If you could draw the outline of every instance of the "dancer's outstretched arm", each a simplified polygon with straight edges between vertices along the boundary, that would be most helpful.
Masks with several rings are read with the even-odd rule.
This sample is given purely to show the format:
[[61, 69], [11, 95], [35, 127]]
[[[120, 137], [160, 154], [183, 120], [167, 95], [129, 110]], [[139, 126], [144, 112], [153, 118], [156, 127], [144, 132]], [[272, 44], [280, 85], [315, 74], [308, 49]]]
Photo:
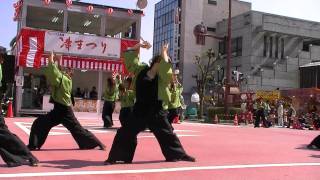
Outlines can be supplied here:
[[59, 86], [61, 80], [62, 74], [62, 73], [59, 69], [57, 64], [55, 62], [55, 55], [52, 51], [49, 58], [49, 61], [47, 69], [46, 67], [45, 74], [51, 86]]

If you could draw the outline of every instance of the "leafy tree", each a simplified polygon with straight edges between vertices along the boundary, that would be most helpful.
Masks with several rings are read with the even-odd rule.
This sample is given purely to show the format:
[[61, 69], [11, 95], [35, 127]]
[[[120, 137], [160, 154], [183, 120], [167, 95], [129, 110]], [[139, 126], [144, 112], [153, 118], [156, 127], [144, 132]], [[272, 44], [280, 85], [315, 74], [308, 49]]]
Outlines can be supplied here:
[[213, 73], [213, 65], [217, 58], [213, 49], [208, 49], [210, 50], [207, 50], [204, 56], [198, 56], [200, 55], [195, 56], [195, 62], [194, 62], [197, 67], [197, 74], [192, 76], [196, 81], [196, 86], [197, 92], [199, 95], [200, 100], [199, 105], [199, 109], [198, 118], [202, 120], [203, 115], [204, 103], [206, 92], [206, 88], [208, 87], [209, 83], [213, 81], [214, 80]]

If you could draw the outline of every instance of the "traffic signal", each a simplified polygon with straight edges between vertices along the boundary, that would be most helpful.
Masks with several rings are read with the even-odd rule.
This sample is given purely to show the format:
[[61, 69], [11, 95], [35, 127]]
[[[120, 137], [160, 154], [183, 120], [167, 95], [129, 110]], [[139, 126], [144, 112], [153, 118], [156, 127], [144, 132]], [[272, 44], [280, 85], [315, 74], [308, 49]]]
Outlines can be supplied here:
[[240, 73], [239, 76], [239, 81], [243, 81], [245, 78], [243, 73]]
[[232, 79], [237, 82], [243, 80], [244, 78], [244, 74], [238, 71], [232, 71]]
[[237, 81], [237, 71], [232, 71], [232, 80]]

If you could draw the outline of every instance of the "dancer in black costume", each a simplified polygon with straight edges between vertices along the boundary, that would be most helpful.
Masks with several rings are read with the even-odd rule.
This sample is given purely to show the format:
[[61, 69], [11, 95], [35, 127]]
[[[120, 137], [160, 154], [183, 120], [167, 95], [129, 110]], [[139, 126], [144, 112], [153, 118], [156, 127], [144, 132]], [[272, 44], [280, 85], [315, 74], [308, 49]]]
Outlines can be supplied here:
[[1, 115], [0, 120], [0, 154], [5, 163], [10, 167], [14, 167], [23, 165], [27, 164], [31, 166], [37, 166], [38, 162], [37, 158], [34, 156], [32, 154], [27, 147], [15, 134], [11, 133], [7, 126], [6, 125], [3, 117]]
[[108, 158], [104, 163], [107, 165], [116, 163], [120, 161], [127, 163], [132, 163], [133, 158], [137, 143], [137, 135], [147, 127], [152, 131], [159, 143], [163, 154], [167, 161], [190, 161], [194, 162], [196, 158], [187, 155], [180, 142], [177, 136], [173, 131], [170, 124], [167, 119], [167, 111], [168, 103], [170, 100], [170, 92], [168, 87], [172, 77], [172, 70], [171, 65], [168, 61], [168, 57], [167, 53], [168, 49], [168, 44], [164, 45], [162, 49], [162, 56], [158, 56], [154, 57], [150, 67], [139, 63], [138, 56], [136, 52], [140, 47], [149, 49], [152, 46], [146, 41], [142, 42], [129, 49], [125, 54], [125, 64], [127, 69], [135, 75], [134, 81], [136, 93], [136, 101], [133, 108], [133, 112], [131, 114], [127, 125], [122, 127], [118, 130], [113, 142], [113, 144]]
[[58, 59], [52, 52], [49, 60], [49, 64], [45, 71], [46, 71], [46, 77], [50, 84], [52, 88], [51, 100], [53, 101], [54, 107], [52, 111], [45, 115], [38, 118], [33, 122], [30, 135], [28, 148], [32, 150], [40, 149], [44, 143], [46, 139], [51, 128], [60, 124], [61, 124], [67, 128], [77, 143], [80, 149], [93, 149], [99, 146], [103, 151], [106, 147], [89, 131], [83, 128], [79, 122], [76, 118], [71, 107], [72, 100], [71, 99], [72, 81], [71, 77], [73, 72], [69, 69], [66, 73], [61, 72], [58, 67], [58, 66], [54, 61], [54, 59]]
[[315, 138], [313, 140], [307, 147], [310, 149], [320, 149], [320, 135]]

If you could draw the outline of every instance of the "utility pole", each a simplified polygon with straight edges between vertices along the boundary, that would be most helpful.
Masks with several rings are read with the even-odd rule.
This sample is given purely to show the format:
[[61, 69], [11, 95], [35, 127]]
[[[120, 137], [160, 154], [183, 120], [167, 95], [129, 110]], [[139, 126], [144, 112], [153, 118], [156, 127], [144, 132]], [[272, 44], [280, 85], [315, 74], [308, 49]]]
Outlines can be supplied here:
[[228, 115], [229, 113], [229, 108], [228, 99], [230, 92], [231, 73], [230, 71], [231, 67], [231, 14], [232, 4], [232, 0], [229, 0], [229, 7], [228, 24], [228, 28], [227, 45], [227, 57], [226, 82], [225, 93], [224, 100], [224, 104], [225, 114]]

